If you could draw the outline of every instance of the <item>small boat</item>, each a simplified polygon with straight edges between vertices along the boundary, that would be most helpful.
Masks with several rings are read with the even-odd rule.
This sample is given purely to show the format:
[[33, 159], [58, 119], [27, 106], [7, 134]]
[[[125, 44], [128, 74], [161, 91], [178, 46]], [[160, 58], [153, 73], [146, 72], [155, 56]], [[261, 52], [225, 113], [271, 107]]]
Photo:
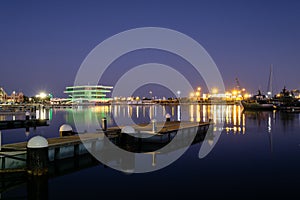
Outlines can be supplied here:
[[260, 90], [258, 90], [258, 94], [254, 96], [248, 100], [242, 100], [241, 103], [245, 111], [246, 110], [274, 110], [276, 108], [273, 103], [270, 102], [269, 99], [267, 99], [265, 95], [262, 95]]

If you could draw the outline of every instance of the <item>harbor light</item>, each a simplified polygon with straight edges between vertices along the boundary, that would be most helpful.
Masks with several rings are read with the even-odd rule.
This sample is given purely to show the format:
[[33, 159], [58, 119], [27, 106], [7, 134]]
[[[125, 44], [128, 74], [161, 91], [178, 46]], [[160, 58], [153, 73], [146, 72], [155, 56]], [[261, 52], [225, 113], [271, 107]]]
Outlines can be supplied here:
[[218, 88], [212, 88], [212, 92], [213, 94], [217, 94], [218, 92]]
[[246, 99], [251, 97], [251, 95], [249, 94], [245, 94], [244, 97]]
[[47, 97], [47, 94], [45, 92], [41, 92], [35, 96], [38, 98], [39, 98], [43, 99]]

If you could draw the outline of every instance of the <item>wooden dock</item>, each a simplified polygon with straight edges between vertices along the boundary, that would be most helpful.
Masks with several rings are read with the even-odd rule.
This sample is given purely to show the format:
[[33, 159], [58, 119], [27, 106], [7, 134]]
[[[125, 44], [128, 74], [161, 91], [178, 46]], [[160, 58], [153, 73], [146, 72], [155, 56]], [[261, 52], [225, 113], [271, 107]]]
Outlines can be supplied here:
[[[211, 122], [199, 122], [201, 123], [170, 121], [172, 122], [158, 123], [156, 125], [158, 132], [152, 132], [152, 128], [151, 124], [143, 124], [132, 126], [135, 130], [137, 134], [150, 134], [152, 137], [144, 138], [137, 138], [126, 134], [121, 131], [123, 127], [112, 127], [107, 129], [106, 131], [98, 130], [94, 133], [86, 133], [78, 135], [67, 136], [55, 138], [47, 138], [48, 143], [49, 161], [52, 161], [75, 157], [81, 155], [88, 153], [87, 146], [96, 151], [103, 147], [103, 137], [107, 136], [112, 141], [117, 145], [120, 146], [128, 141], [138, 143], [139, 147], [147, 144], [147, 151], [158, 149], [172, 140], [177, 133], [178, 129], [183, 130], [181, 134], [184, 142], [184, 136], [188, 137], [198, 131], [202, 133], [206, 133]], [[2, 150], [0, 154], [2, 162], [0, 169], [4, 169], [11, 168], [7, 161], [5, 165], [5, 160], [13, 160], [13, 156], [19, 160], [19, 164], [26, 158], [27, 142], [23, 142], [19, 143], [9, 144], [2, 145]], [[139, 148], [138, 152], [146, 152], [140, 148]], [[123, 139], [125, 135], [126, 140]], [[25, 167], [26, 162], [24, 164]]]
[[[109, 138], [117, 137], [121, 132], [123, 126], [118, 127], [112, 127], [105, 131], [103, 131], [100, 129], [95, 133], [86, 133], [79, 135], [68, 136], [55, 138], [48, 138], [47, 140], [49, 144], [49, 149], [52, 149], [60, 147], [69, 146], [74, 146], [82, 143], [82, 141], [86, 142], [95, 140], [101, 138], [103, 138], [105, 133]], [[211, 124], [208, 122], [203, 122], [199, 123], [195, 122], [188, 122], [170, 121], [172, 122], [161, 123], [163, 122], [157, 123], [157, 128], [158, 132], [152, 132], [151, 127], [147, 124], [142, 124], [131, 126], [135, 129], [137, 133], [142, 133], [140, 132], [152, 134], [155, 136], [161, 136], [165, 135], [169, 133], [178, 131], [179, 127], [182, 129], [197, 128], [207, 128]], [[21, 142], [17, 143], [2, 145], [2, 150], [21, 151], [26, 151], [27, 142]]]

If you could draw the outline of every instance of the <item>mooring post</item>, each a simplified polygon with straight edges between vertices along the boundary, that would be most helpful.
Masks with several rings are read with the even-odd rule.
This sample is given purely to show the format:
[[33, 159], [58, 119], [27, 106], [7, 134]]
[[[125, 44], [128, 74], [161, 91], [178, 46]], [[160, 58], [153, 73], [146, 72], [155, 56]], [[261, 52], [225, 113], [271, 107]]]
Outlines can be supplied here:
[[69, 136], [74, 135], [73, 129], [70, 125], [66, 124], [62, 124], [64, 125], [60, 126], [59, 130], [60, 136], [61, 137], [65, 136]]
[[48, 173], [48, 164], [49, 160], [48, 155], [48, 141], [43, 137], [39, 136], [35, 136], [28, 141], [27, 146], [27, 173], [31, 175], [38, 176], [44, 175]]
[[28, 120], [29, 120], [30, 116], [30, 112], [28, 111], [26, 111], [25, 115], [25, 119]]
[[166, 117], [166, 121], [169, 122], [171, 117], [171, 116], [168, 112], [165, 117]]
[[102, 117], [102, 125], [101, 123], [102, 127], [102, 130], [105, 131], [107, 130], [107, 120], [105, 116], [103, 119]]

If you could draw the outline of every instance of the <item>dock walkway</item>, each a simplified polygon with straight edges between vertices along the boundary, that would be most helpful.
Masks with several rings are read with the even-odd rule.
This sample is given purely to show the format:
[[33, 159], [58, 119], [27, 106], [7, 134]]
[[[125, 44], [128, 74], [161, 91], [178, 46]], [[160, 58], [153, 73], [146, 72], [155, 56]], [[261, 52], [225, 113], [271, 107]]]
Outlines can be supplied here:
[[[89, 144], [90, 148], [97, 150], [102, 145], [103, 139], [105, 135], [110, 139], [117, 139], [122, 135], [121, 130], [124, 127], [112, 127], [104, 131], [100, 129], [93, 133], [86, 133], [78, 135], [66, 136], [55, 138], [49, 138], [47, 139], [49, 146], [49, 160], [52, 161], [73, 157], [87, 153], [86, 144]], [[143, 124], [132, 126], [137, 133], [144, 132], [148, 133], [153, 135], [151, 143], [162, 144], [169, 142], [176, 134], [179, 129], [184, 130], [190, 130], [182, 133], [182, 135], [189, 135], [190, 131], [194, 132], [194, 131], [201, 130], [202, 132], [206, 132], [211, 122], [187, 122], [171, 121], [169, 122], [161, 122], [156, 124], [158, 132], [152, 132], [152, 128], [151, 124]], [[26, 159], [27, 142], [19, 142], [21, 143], [6, 144], [2, 146], [2, 150], [0, 153], [0, 157], [2, 156], [2, 165], [1, 169], [11, 168], [10, 162], [17, 162], [11, 157], [15, 157], [17, 161], [18, 159], [20, 165], [21, 161]], [[143, 139], [142, 142], [147, 142], [147, 139]], [[84, 141], [85, 145], [82, 144]], [[3, 157], [5, 159], [3, 162]]]

